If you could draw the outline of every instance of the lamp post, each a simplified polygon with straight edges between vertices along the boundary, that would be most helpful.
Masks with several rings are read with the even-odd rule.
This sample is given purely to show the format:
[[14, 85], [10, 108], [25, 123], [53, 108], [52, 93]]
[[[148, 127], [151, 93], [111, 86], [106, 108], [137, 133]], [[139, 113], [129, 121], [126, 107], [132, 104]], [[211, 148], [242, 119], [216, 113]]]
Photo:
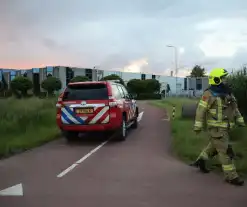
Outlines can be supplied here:
[[177, 55], [178, 57], [177, 52], [177, 47], [172, 45], [168, 45], [166, 46], [174, 49], [175, 66], [176, 80], [176, 96], [177, 94], [177, 83], [178, 79], [177, 75], [178, 69], [178, 60]]

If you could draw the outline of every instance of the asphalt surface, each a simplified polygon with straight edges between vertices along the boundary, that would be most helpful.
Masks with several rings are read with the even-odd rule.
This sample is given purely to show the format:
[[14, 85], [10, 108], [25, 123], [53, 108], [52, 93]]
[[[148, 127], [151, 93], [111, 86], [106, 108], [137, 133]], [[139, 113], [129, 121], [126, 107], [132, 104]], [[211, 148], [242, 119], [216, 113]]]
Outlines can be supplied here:
[[[106, 142], [98, 137], [93, 137], [69, 145], [63, 138], [35, 149], [4, 160], [0, 161], [0, 190], [19, 184], [23, 186], [23, 196], [0, 196], [0, 207], [52, 207], [56, 206], [63, 207], [73, 206], [94, 207], [100, 206], [115, 207], [137, 207], [141, 206], [158, 207], [189, 207], [193, 206], [208, 207], [220, 206], [229, 207], [245, 207], [247, 200], [247, 188], [231, 186], [223, 182], [222, 176], [211, 173], [205, 175], [175, 159], [170, 152], [171, 139], [169, 122], [165, 120], [167, 117], [164, 111], [141, 102], [139, 111], [144, 111], [142, 118], [139, 123], [139, 129], [129, 131], [128, 139], [124, 142]], [[67, 170], [72, 164], [73, 170]]]

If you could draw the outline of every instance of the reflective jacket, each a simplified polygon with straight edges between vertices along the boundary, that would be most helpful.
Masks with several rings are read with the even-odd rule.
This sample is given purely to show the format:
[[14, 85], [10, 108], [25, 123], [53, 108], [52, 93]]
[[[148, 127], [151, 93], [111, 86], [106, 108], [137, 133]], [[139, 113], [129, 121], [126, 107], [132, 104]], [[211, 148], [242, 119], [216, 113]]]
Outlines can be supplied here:
[[197, 111], [196, 109], [196, 114], [194, 128], [195, 131], [200, 130], [204, 127], [204, 124], [206, 124], [208, 129], [209, 128], [223, 128], [227, 129], [231, 128], [236, 124], [240, 125], [241, 126], [245, 126], [244, 120], [238, 108], [236, 98], [232, 95], [226, 95], [222, 96], [221, 94], [217, 93], [215, 93], [209, 89], [208, 89], [206, 90], [205, 90], [201, 99], [198, 104]]

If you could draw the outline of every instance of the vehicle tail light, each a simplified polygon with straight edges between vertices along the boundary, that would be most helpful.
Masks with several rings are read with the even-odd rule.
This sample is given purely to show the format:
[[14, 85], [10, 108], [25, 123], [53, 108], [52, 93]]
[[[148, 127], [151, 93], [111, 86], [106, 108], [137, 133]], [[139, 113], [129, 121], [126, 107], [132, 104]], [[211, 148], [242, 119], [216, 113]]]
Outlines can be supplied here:
[[118, 105], [117, 101], [111, 96], [109, 96], [109, 106], [112, 107], [117, 107]]
[[63, 97], [63, 93], [61, 93], [58, 98], [58, 100], [56, 106], [57, 110], [63, 107], [63, 102], [62, 104]]
[[57, 103], [56, 106], [56, 108], [62, 108], [63, 106], [63, 104], [61, 103]]
[[109, 102], [109, 106], [112, 107], [117, 107], [117, 102]]

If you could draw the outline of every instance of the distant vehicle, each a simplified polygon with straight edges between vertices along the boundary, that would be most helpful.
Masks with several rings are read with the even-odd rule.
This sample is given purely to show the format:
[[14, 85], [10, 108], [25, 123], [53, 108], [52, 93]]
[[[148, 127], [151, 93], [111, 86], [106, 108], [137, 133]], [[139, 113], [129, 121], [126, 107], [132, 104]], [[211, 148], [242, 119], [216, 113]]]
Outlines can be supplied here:
[[98, 131], [105, 132], [117, 132], [115, 137], [119, 140], [124, 141], [127, 136], [127, 130], [130, 128], [138, 128], [138, 120], [137, 122], [139, 111], [136, 101], [123, 85], [118, 83], [115, 81], [97, 81], [95, 82], [79, 82], [69, 83], [67, 87], [59, 97], [56, 105], [57, 109], [56, 121], [59, 128], [60, 128], [67, 140], [72, 140], [77, 139], [80, 132], [94, 132]]

